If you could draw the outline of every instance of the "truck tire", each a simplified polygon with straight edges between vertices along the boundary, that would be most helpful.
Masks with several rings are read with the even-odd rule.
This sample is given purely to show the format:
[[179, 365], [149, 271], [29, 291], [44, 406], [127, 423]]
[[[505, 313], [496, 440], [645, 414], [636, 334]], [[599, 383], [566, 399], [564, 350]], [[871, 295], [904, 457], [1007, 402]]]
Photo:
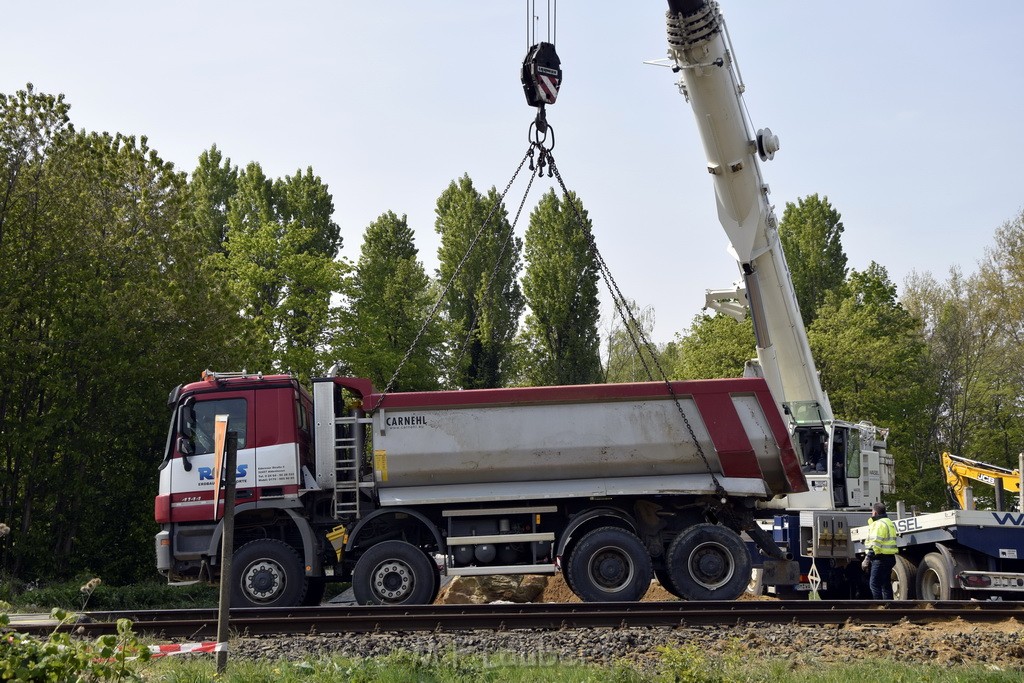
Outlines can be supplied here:
[[618, 527], [602, 527], [589, 532], [576, 544], [569, 559], [568, 570], [568, 583], [576, 595], [584, 602], [631, 602], [640, 600], [650, 587], [653, 574], [651, 557], [636, 534]]
[[725, 527], [707, 523], [694, 526], [680, 533], [672, 542], [668, 551], [667, 560], [672, 582], [682, 598], [688, 600], [734, 600], [745, 592], [751, 577], [752, 562], [745, 545], [737, 533]]
[[671, 575], [667, 569], [655, 569], [654, 572], [655, 577], [663, 588], [675, 597], [679, 598], [681, 597], [672, 582]]
[[298, 554], [292, 547], [281, 541], [272, 539], [260, 539], [243, 544], [234, 554], [232, 564], [231, 605], [237, 607], [289, 607], [301, 605], [306, 592], [306, 579], [303, 564]]
[[364, 605], [418, 605], [431, 603], [438, 580], [436, 567], [432, 567], [433, 561], [420, 549], [406, 542], [393, 540], [379, 543], [366, 550], [356, 563], [352, 575], [352, 586], [357, 603]]
[[910, 560], [903, 556], [897, 555], [891, 578], [893, 594], [895, 600], [913, 600], [917, 592], [917, 568]]
[[928, 553], [922, 560], [917, 572], [917, 595], [919, 600], [934, 601], [959, 600], [964, 599], [964, 592], [958, 588], [951, 588], [949, 571], [944, 558], [940, 553]]
[[431, 566], [433, 575], [433, 587], [428, 604], [433, 604], [436, 602], [441, 590], [442, 583], [440, 569], [433, 556], [428, 556], [428, 560]]

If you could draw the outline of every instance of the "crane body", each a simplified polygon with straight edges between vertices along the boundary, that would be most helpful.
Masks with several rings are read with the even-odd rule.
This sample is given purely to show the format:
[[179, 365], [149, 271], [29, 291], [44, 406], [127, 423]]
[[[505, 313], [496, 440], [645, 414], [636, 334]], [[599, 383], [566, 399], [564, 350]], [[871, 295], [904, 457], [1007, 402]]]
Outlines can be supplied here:
[[718, 219], [729, 240], [729, 251], [737, 262], [740, 278], [737, 287], [708, 293], [708, 306], [740, 320], [749, 312], [756, 341], [757, 362], [748, 363], [747, 374], [764, 377], [790, 430], [804, 466], [809, 491], [779, 497], [759, 504], [777, 541], [803, 560], [810, 576], [816, 559], [830, 559], [831, 572], [823, 581], [831, 588], [844, 588], [860, 582], [848, 569], [855, 552], [848, 530], [867, 521], [869, 507], [893, 490], [893, 460], [886, 450], [888, 433], [867, 422], [854, 423], [836, 419], [817, 370], [804, 325], [761, 164], [773, 159], [781, 144], [771, 129], [753, 127], [742, 98], [745, 91], [719, 4], [713, 0], [668, 0], [667, 29], [670, 62], [678, 76], [677, 86], [691, 108], [704, 150], [716, 200]]
[[[691, 106], [712, 176], [719, 218], [742, 277], [737, 288], [708, 292], [708, 306], [742, 320], [749, 311], [755, 333], [758, 361], [747, 368], [765, 379], [790, 427], [793, 442], [804, 462], [809, 489], [760, 503], [761, 510], [776, 508], [778, 513], [761, 521], [779, 544], [801, 559], [801, 584], [772, 588], [780, 595], [799, 593], [799, 589], [826, 589], [832, 597], [860, 597], [864, 583], [857, 559], [867, 535], [868, 508], [893, 491], [893, 458], [886, 453], [886, 432], [866, 422], [852, 423], [836, 419], [816, 371], [761, 167], [779, 151], [779, 138], [768, 128], [754, 129], [742, 100], [744, 88], [718, 3], [713, 0], [668, 0], [667, 24], [670, 60], [679, 76], [678, 87]], [[1004, 510], [1002, 491], [1021, 492], [1020, 472], [948, 454], [941, 457], [947, 480], [962, 509], [916, 516], [898, 506], [894, 515], [899, 553], [892, 577], [896, 599], [944, 600], [970, 598], [1024, 597], [1024, 513]], [[970, 480], [996, 485], [996, 510], [976, 510], [966, 491]]]

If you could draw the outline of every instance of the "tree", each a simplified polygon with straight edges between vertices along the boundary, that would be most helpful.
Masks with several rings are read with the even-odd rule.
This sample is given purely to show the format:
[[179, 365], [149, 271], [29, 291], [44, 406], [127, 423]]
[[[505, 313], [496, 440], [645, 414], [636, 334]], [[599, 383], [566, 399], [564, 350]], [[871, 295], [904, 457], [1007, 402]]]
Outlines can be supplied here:
[[252, 364], [267, 370], [292, 371], [304, 380], [325, 366], [332, 296], [340, 291], [342, 266], [336, 259], [341, 244], [340, 229], [332, 219], [333, 201], [327, 188], [311, 169], [273, 182], [265, 176], [259, 164], [251, 162], [239, 176], [237, 192], [229, 200], [227, 237], [223, 268], [230, 281], [232, 292], [246, 322], [244, 340]]
[[815, 321], [817, 308], [823, 303], [828, 292], [836, 290], [842, 286], [846, 277], [847, 257], [840, 242], [844, 229], [839, 212], [832, 207], [827, 197], [819, 198], [816, 193], [803, 199], [798, 200], [797, 204], [787, 203], [779, 229], [779, 235], [791, 274], [804, 325], [808, 327]]
[[[588, 235], [592, 225], [578, 198], [571, 192], [564, 202], [552, 190], [544, 195], [530, 217], [530, 224], [525, 234], [525, 256], [527, 264], [523, 281], [523, 292], [530, 311], [526, 319], [524, 333], [529, 359], [525, 369], [526, 382], [536, 385], [596, 383], [602, 380], [603, 372], [600, 359], [598, 280], [598, 268], [592, 253]], [[579, 225], [577, 213], [587, 225]]]
[[830, 292], [807, 334], [826, 389], [837, 414], [879, 421], [895, 418], [901, 414], [915, 388], [908, 381], [918, 379], [924, 348], [918, 332], [918, 322], [897, 302], [895, 285], [890, 281], [884, 267], [872, 262], [864, 272], [852, 271], [846, 285], [838, 292]]
[[923, 454], [929, 446], [929, 419], [935, 388], [926, 350], [920, 331], [920, 323], [896, 299], [896, 289], [884, 268], [873, 261], [865, 271], [852, 271], [843, 288], [828, 293], [808, 334], [823, 384], [838, 417], [856, 422], [866, 420], [891, 429], [889, 448], [895, 455], [902, 496], [911, 501], [938, 503], [942, 489], [939, 470], [927, 467], [927, 459]]
[[217, 146], [213, 146], [202, 153], [188, 185], [188, 203], [186, 216], [207, 244], [210, 251], [222, 251], [227, 237], [228, 213], [230, 198], [238, 191], [238, 168], [232, 165], [230, 159], [225, 159]]
[[497, 192], [493, 186], [484, 197], [474, 187], [467, 174], [444, 189], [437, 202], [435, 228], [440, 237], [438, 279], [443, 287], [452, 282], [445, 294], [444, 309], [457, 337], [451, 340], [452, 384], [464, 388], [486, 388], [503, 386], [511, 363], [511, 354], [519, 318], [524, 304], [518, 281], [522, 241], [514, 236], [504, 207]]
[[627, 315], [625, 323], [617, 313], [610, 321], [606, 341], [607, 359], [605, 369], [605, 382], [616, 383], [646, 381], [660, 381], [654, 354], [649, 347], [644, 344], [643, 339], [650, 339], [655, 325], [655, 313], [653, 307], [649, 306], [641, 310], [635, 302], [629, 301], [625, 303], [633, 316]]
[[393, 389], [407, 391], [433, 390], [438, 388], [443, 336], [439, 321], [431, 321], [414, 348], [413, 343], [423, 326], [432, 305], [430, 281], [417, 257], [413, 231], [408, 226], [406, 216], [399, 217], [389, 210], [368, 226], [364, 235], [359, 260], [344, 287], [349, 302], [341, 317], [340, 331], [336, 341], [336, 351], [355, 375], [370, 378], [379, 390], [386, 387], [408, 351], [409, 356], [396, 379]]
[[89, 566], [114, 582], [138, 577], [150, 560], [152, 480], [166, 438], [166, 390], [200, 367], [230, 358], [230, 309], [223, 306], [219, 280], [197, 260], [197, 235], [183, 218], [184, 179], [140, 138], [72, 131], [62, 98], [36, 94], [30, 89], [0, 100], [0, 140], [4, 140], [1, 164], [8, 183], [2, 213], [4, 236], [0, 248], [2, 330], [0, 388], [0, 514], [14, 530], [0, 553], [2, 569], [24, 577], [49, 577]]
[[701, 379], [735, 377], [743, 377], [744, 365], [755, 355], [755, 342], [752, 325], [748, 315], [742, 322], [726, 315], [712, 315], [701, 313], [694, 317], [691, 327], [683, 334], [676, 336], [676, 357], [672, 367], [672, 376], [679, 379]]

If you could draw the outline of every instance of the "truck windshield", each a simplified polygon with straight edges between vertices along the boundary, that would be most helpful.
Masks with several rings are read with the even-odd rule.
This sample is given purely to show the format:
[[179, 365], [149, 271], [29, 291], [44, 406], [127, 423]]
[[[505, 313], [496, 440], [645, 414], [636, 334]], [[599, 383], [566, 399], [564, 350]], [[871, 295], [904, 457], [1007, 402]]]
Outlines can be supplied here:
[[214, 452], [214, 434], [216, 415], [229, 414], [228, 430], [238, 433], [238, 449], [245, 448], [247, 427], [246, 400], [241, 398], [201, 401], [193, 404], [189, 413], [185, 418], [185, 430], [183, 435], [193, 442], [195, 456]]
[[823, 426], [824, 421], [820, 409], [820, 404], [815, 401], [793, 401], [784, 404], [788, 410], [791, 419], [794, 424], [798, 426], [805, 425], [814, 425]]

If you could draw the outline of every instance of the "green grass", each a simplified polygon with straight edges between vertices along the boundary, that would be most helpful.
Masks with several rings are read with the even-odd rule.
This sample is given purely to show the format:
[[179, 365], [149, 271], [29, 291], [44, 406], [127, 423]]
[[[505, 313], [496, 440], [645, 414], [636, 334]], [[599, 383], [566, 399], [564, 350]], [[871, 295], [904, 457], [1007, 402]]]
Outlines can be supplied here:
[[877, 659], [831, 664], [731, 657], [713, 658], [695, 648], [663, 649], [660, 660], [648, 671], [641, 673], [624, 660], [614, 667], [600, 667], [554, 659], [521, 660], [511, 656], [461, 657], [450, 653], [442, 656], [417, 655], [401, 652], [380, 658], [363, 660], [339, 658], [294, 662], [230, 662], [225, 676], [216, 678], [214, 656], [184, 660], [167, 659], [150, 663], [141, 671], [144, 681], [175, 683], [231, 682], [236, 683], [311, 683], [343, 680], [358, 683], [542, 683], [722, 683], [735, 681], [757, 683], [846, 683], [850, 681], [898, 683], [1017, 683], [1022, 677], [1021, 670], [1000, 671], [981, 667], [949, 667], [937, 664], [909, 664]]

